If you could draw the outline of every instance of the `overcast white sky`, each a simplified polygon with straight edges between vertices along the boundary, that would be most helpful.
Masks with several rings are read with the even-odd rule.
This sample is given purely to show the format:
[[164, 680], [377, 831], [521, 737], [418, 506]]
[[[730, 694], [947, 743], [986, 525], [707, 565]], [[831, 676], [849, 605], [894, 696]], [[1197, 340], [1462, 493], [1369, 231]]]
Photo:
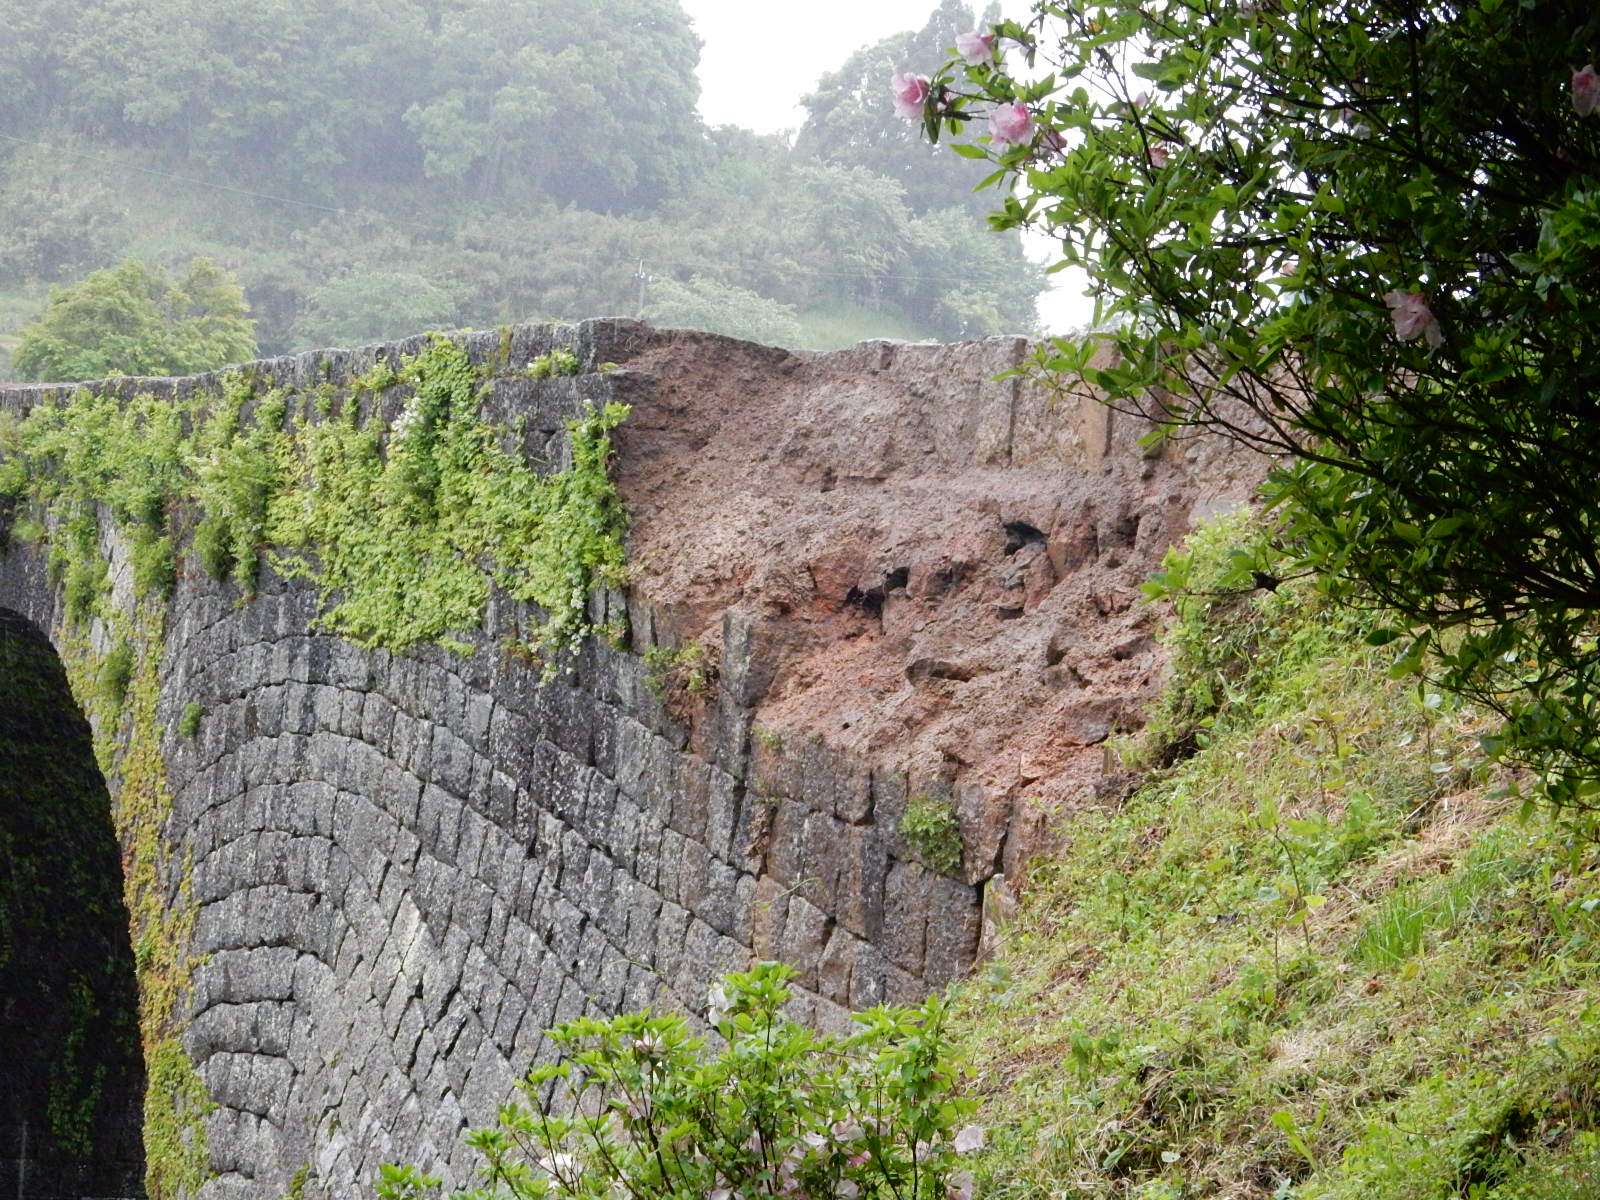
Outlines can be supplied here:
[[[938, 0], [680, 0], [703, 43], [699, 71], [702, 89], [700, 112], [708, 125], [734, 124], [766, 133], [797, 129], [805, 116], [798, 103], [821, 76], [839, 67], [857, 48], [901, 31], [922, 28]], [[1089, 321], [1093, 306], [1080, 295], [1084, 282], [1066, 280], [1065, 273], [1054, 277], [1056, 289], [1040, 298], [1040, 316], [1046, 332], [1061, 332]], [[1030, 254], [1041, 261], [1049, 261], [1050, 244], [1041, 238], [1028, 246]], [[1019, 0], [1006, 11], [1022, 12], [1029, 6]], [[884, 106], [890, 103], [889, 80], [884, 79]], [[905, 64], [927, 70], [938, 64]]]
[[[702, 93], [700, 111], [709, 125], [734, 124], [764, 132], [798, 128], [805, 114], [797, 103], [822, 75], [839, 67], [856, 49], [900, 31], [922, 28], [938, 0], [680, 0], [703, 43], [700, 62]], [[885, 80], [885, 103], [890, 94]]]

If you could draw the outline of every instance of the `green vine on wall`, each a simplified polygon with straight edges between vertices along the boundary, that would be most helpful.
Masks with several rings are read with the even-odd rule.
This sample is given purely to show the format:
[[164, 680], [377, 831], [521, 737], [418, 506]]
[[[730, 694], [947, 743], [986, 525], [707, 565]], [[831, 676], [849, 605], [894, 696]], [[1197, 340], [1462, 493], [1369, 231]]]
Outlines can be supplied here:
[[438, 340], [404, 366], [399, 379], [413, 390], [394, 426], [385, 431], [370, 407], [348, 402], [320, 423], [299, 423], [294, 436], [299, 478], [270, 501], [267, 529], [270, 541], [286, 549], [272, 557], [278, 571], [314, 581], [324, 599], [324, 625], [361, 646], [397, 649], [432, 641], [466, 653], [459, 634], [479, 623], [492, 581], [516, 600], [535, 602], [546, 616], [530, 645], [549, 661], [592, 631], [585, 615], [590, 592], [623, 579], [625, 511], [607, 472], [611, 431], [627, 416], [627, 407], [614, 403], [569, 422], [571, 466], [542, 475], [520, 454], [504, 447], [508, 431], [484, 421], [477, 412], [483, 384], [459, 347]]
[[179, 1040], [180, 1017], [198, 959], [189, 951], [199, 910], [191, 892], [191, 862], [175, 860], [165, 830], [174, 805], [161, 748], [163, 730], [157, 720], [165, 610], [162, 600], [135, 602], [132, 612], [109, 610], [104, 620], [119, 649], [128, 648], [132, 668], [120, 699], [107, 694], [103, 684], [109, 659], [95, 654], [86, 626], [69, 627], [61, 633], [61, 654], [72, 689], [91, 720], [96, 760], [113, 793], [113, 821], [124, 853], [123, 894], [130, 924], [139, 989], [139, 1030], [147, 1072], [144, 1116], [147, 1194], [154, 1200], [193, 1196], [208, 1175], [209, 1161], [203, 1118], [214, 1106]]
[[[515, 432], [484, 420], [479, 411], [487, 383], [459, 345], [440, 338], [395, 371], [382, 363], [341, 393], [326, 384], [313, 394], [312, 413], [285, 389], [262, 392], [243, 374], [229, 375], [220, 392], [176, 401], [144, 393], [129, 401], [80, 389], [64, 404], [44, 404], [0, 431], [0, 495], [27, 511], [12, 536], [47, 541], [52, 581], [64, 587], [71, 620], [106, 615], [110, 578], [99, 541], [107, 514], [131, 547], [136, 594], [165, 596], [177, 574], [174, 533], [190, 527], [196, 558], [206, 571], [253, 595], [262, 554], [283, 575], [306, 579], [319, 589], [322, 626], [362, 646], [401, 650], [428, 641], [468, 653], [467, 634], [480, 624], [492, 584], [542, 611], [527, 644], [549, 667], [594, 629], [586, 617], [589, 594], [624, 578], [626, 511], [608, 473], [612, 432], [629, 412], [621, 403], [589, 408], [568, 423], [570, 462], [561, 470], [541, 471], [514, 448]], [[381, 417], [387, 392], [400, 387], [409, 394], [392, 428]]]

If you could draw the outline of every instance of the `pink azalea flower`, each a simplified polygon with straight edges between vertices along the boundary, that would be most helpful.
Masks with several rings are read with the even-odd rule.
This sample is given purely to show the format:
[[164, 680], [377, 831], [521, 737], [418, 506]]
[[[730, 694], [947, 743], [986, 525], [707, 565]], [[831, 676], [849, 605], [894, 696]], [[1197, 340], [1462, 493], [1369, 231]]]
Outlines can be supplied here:
[[1033, 119], [1026, 106], [1019, 102], [996, 106], [988, 115], [988, 123], [992, 142], [999, 146], [1019, 145], [1031, 139], [1033, 129]]
[[895, 73], [891, 82], [896, 113], [903, 119], [914, 122], [920, 122], [923, 117], [923, 109], [930, 90], [930, 81], [925, 77], [902, 73]]
[[955, 47], [957, 51], [969, 65], [979, 65], [993, 62], [995, 37], [994, 33], [982, 34], [975, 31], [958, 35], [955, 40]]
[[1431, 348], [1436, 348], [1443, 344], [1443, 337], [1436, 318], [1428, 306], [1423, 293], [1410, 293], [1396, 290], [1385, 294], [1383, 298], [1390, 309], [1396, 335], [1399, 340], [1408, 341], [1421, 335]]
[[974, 1175], [971, 1171], [963, 1170], [954, 1173], [947, 1178], [946, 1185], [946, 1200], [973, 1200], [976, 1190], [976, 1181]]
[[1589, 116], [1600, 107], [1600, 74], [1596, 73], [1592, 63], [1572, 73], [1572, 103], [1575, 110], [1580, 116]]

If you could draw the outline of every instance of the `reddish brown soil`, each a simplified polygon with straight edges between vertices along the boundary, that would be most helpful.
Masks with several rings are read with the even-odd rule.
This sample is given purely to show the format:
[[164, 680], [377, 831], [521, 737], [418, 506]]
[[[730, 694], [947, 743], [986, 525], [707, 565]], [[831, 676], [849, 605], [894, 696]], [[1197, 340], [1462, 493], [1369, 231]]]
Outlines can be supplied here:
[[1084, 387], [1057, 395], [1028, 382], [992, 379], [1027, 351], [1020, 338], [947, 346], [873, 342], [830, 354], [795, 354], [699, 333], [660, 332], [623, 366], [656, 377], [619, 435], [619, 481], [633, 514], [634, 586], [668, 641], [694, 638], [719, 653], [724, 610], [735, 608], [755, 618], [757, 652], [774, 670], [756, 724], [782, 737], [818, 736], [870, 763], [905, 770], [912, 792], [937, 787], [957, 795], [976, 876], [1016, 869], [1046, 844], [1050, 814], [1092, 800], [1106, 775], [1108, 735], [1137, 728], [1162, 674], [1155, 612], [1137, 590], [1195, 518], [1248, 497], [1262, 464], [1227, 444], [1196, 441], [1143, 452], [1136, 421], [1101, 407]]

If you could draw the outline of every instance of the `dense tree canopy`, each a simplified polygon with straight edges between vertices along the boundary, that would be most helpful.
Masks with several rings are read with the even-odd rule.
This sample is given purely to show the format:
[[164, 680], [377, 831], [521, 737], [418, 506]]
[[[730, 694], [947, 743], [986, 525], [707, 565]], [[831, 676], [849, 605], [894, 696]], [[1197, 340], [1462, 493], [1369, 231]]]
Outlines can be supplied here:
[[677, 0], [622, 0], [597, 7], [560, 0], [395, 0], [333, 0], [313, 5], [300, 0], [207, 0], [96, 0], [72, 6], [0, 0], [0, 24], [17, 35], [0, 48], [0, 123], [13, 134], [59, 127], [141, 143], [215, 167], [251, 164], [258, 177], [328, 195], [349, 178], [404, 179], [424, 170], [431, 176], [467, 181], [476, 191], [535, 190], [604, 210], [653, 202], [677, 186], [693, 162], [698, 43]]
[[796, 309], [751, 291], [694, 275], [685, 284], [670, 278], [657, 281], [651, 291], [646, 315], [660, 326], [715, 330], [729, 335], [770, 344], [793, 344], [799, 335]]
[[299, 341], [307, 346], [320, 339], [334, 346], [350, 346], [403, 337], [421, 331], [456, 328], [457, 300], [452, 290], [411, 271], [379, 270], [349, 273], [308, 291], [299, 318]]
[[0, 49], [0, 122], [14, 135], [61, 128], [159, 149], [171, 160], [192, 159], [213, 167], [248, 161], [256, 179], [320, 188], [352, 170], [404, 173], [417, 161], [416, 146], [407, 142], [400, 120], [406, 91], [423, 81], [430, 56], [425, 10], [406, 1], [338, 0], [311, 6], [288, 0], [213, 0], [202, 6], [179, 0], [97, 0], [73, 5], [2, 0], [0, 22], [19, 34]]
[[613, 0], [604, 5], [577, 6], [557, 0], [476, 0], [437, 15], [427, 91], [404, 114], [405, 123], [417, 136], [429, 175], [470, 180], [479, 191], [494, 191], [512, 179], [527, 179], [550, 196], [601, 211], [656, 203], [679, 191], [694, 169], [698, 148], [693, 115], [700, 91], [695, 72], [700, 47], [677, 0]]
[[242, 292], [231, 276], [207, 260], [197, 260], [180, 281], [134, 260], [92, 274], [79, 285], [54, 292], [43, 316], [24, 329], [13, 360], [22, 378], [45, 381], [99, 379], [113, 374], [156, 376], [188, 374], [210, 370], [249, 359], [256, 353], [253, 330]]
[[[1166, 0], [1078, 7], [1039, 3], [1030, 24], [1003, 23], [922, 87], [927, 132], [958, 137], [965, 156], [993, 159], [1021, 188], [1004, 198], [999, 226], [1039, 225], [1058, 237], [1064, 261], [1088, 268], [1107, 320], [1120, 323], [1121, 365], [1091, 373], [1115, 398], [1177, 424], [1217, 426], [1248, 442], [1293, 456], [1268, 483], [1284, 517], [1280, 562], [1240, 562], [1254, 570], [1312, 569], [1351, 598], [1372, 597], [1413, 624], [1399, 669], [1419, 668], [1430, 645], [1449, 682], [1503, 709], [1515, 750], [1554, 772], [1556, 798], [1578, 803], [1600, 793], [1600, 497], [1593, 427], [1600, 405], [1600, 127], [1600, 9], [1576, 0], [1345, 4]], [[1050, 369], [1084, 369], [1094, 346], [1061, 343], [1043, 357]]]

